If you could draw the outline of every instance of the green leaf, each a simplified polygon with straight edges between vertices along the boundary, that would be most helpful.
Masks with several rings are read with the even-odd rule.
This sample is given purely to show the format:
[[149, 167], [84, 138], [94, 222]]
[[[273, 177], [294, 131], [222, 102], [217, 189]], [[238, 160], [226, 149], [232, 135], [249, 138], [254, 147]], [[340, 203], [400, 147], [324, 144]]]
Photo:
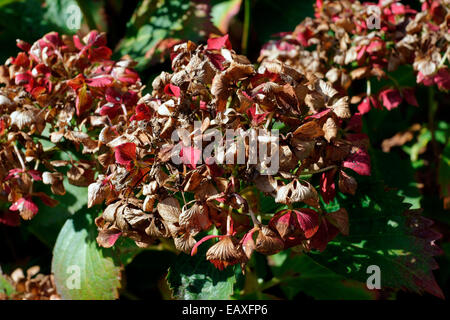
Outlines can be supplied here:
[[136, 10], [127, 26], [126, 36], [119, 45], [117, 52], [120, 55], [128, 54], [139, 63], [135, 69], [140, 70], [151, 64], [160, 60], [161, 56], [168, 53], [166, 49], [170, 44], [164, 44], [160, 41], [169, 41], [172, 39], [198, 41], [207, 37], [211, 31], [216, 30], [211, 21], [210, 10], [210, 6], [203, 6], [200, 1], [193, 0], [189, 1], [181, 0], [148, 0], [143, 2]]
[[302, 254], [295, 254], [292, 252], [284, 251], [271, 257], [271, 259], [274, 263], [272, 270], [275, 277], [282, 279], [280, 287], [286, 295], [288, 299], [293, 299], [300, 291], [316, 299], [325, 299], [334, 300], [338, 299], [361, 300], [375, 299], [374, 293], [368, 290], [364, 284], [360, 282], [352, 280], [348, 280], [344, 277], [332, 271], [321, 265], [306, 255]]
[[19, 2], [24, 0], [0, 0], [0, 7], [2, 7], [9, 4], [15, 2]]
[[62, 196], [54, 195], [51, 192], [49, 186], [39, 184], [40, 189], [39, 190], [51, 195], [51, 197], [59, 201], [58, 205], [54, 207], [50, 207], [44, 204], [38, 199], [36, 200], [39, 210], [37, 215], [31, 220], [25, 222], [29, 230], [44, 243], [49, 247], [53, 247], [59, 232], [68, 218], [81, 209], [87, 209], [87, 187], [80, 187], [72, 185], [65, 178], [63, 182], [66, 190], [66, 194]]
[[416, 141], [411, 147], [405, 146], [403, 147], [404, 151], [408, 153], [410, 156], [412, 162], [418, 161], [419, 155], [425, 151], [428, 144], [432, 139], [432, 135], [431, 131], [427, 128], [423, 127], [420, 131]]
[[15, 289], [11, 283], [1, 274], [1, 269], [0, 272], [0, 293], [2, 293], [6, 295], [6, 296], [10, 296], [15, 293]]
[[236, 273], [239, 267], [235, 266], [231, 266], [221, 271], [215, 268], [210, 262], [205, 259], [204, 250], [199, 250], [198, 254], [192, 257], [183, 253], [179, 254], [173, 266], [169, 268], [167, 279], [169, 285], [173, 293], [174, 299], [189, 300], [222, 300], [229, 299], [234, 291], [234, 286], [237, 281]]
[[398, 190], [397, 195], [404, 197], [404, 201], [410, 204], [412, 209], [417, 209], [421, 207], [421, 200], [423, 197], [419, 189], [419, 184], [415, 178], [415, 171], [407, 157], [403, 154], [402, 156], [395, 152], [386, 153], [379, 150], [373, 149], [370, 154], [373, 167], [382, 168], [379, 173], [379, 174], [383, 181], [389, 186]]
[[230, 0], [222, 1], [212, 1], [212, 9], [211, 11], [212, 21], [216, 27], [224, 33], [228, 32], [230, 22], [233, 17], [239, 13], [242, 4], [242, 0]]
[[0, 54], [0, 59], [2, 63], [9, 57], [17, 54], [19, 50], [16, 46], [16, 39], [21, 39], [28, 42], [33, 42], [46, 33], [52, 30], [50, 25], [43, 19], [44, 11], [39, 0], [29, 0], [27, 1], [6, 1], [2, 6], [0, 12], [0, 46], [2, 50]]
[[[437, 268], [433, 256], [438, 252], [431, 242], [438, 237], [426, 239], [416, 236], [409, 220], [412, 216], [407, 211], [408, 205], [402, 202], [402, 198], [397, 195], [395, 191], [386, 189], [383, 184], [367, 177], [358, 182], [358, 191], [354, 197], [344, 197], [338, 193], [340, 205], [348, 210], [349, 216], [350, 234], [346, 236], [339, 236], [329, 244], [323, 253], [311, 252], [310, 257], [327, 268], [346, 277], [365, 282], [369, 276], [366, 269], [371, 265], [378, 265], [381, 270], [381, 287], [400, 288], [419, 293], [428, 292], [442, 298], [442, 293], [434, 278], [432, 270]], [[421, 219], [416, 219], [419, 234], [425, 234], [428, 230], [421, 223]]]
[[436, 141], [438, 141], [440, 143], [445, 145], [447, 143], [448, 139], [449, 136], [450, 138], [450, 125], [448, 122], [444, 121], [439, 121], [437, 127], [435, 131]]
[[[97, 232], [92, 216], [87, 210], [81, 210], [68, 220], [66, 222], [60, 232], [53, 251], [52, 270], [55, 277], [55, 282], [57, 290], [63, 299], [78, 300], [109, 300], [118, 298], [118, 289], [120, 288], [121, 268], [117, 260], [113, 258], [113, 249], [108, 249], [100, 248], [97, 244], [96, 240]], [[79, 288], [77, 288], [77, 279], [79, 279]]]
[[144, 249], [137, 246], [135, 242], [129, 238], [125, 237], [120, 237], [116, 242], [114, 246], [114, 248], [117, 252], [117, 256], [118, 256], [122, 264], [126, 266], [127, 265], [131, 263], [137, 255], [143, 251]]
[[[57, 26], [63, 31], [67, 34], [74, 34], [78, 28], [70, 29], [71, 23], [73, 23], [75, 28], [78, 17], [72, 16], [78, 14], [79, 12], [81, 20], [81, 11], [76, 0], [53, 0], [49, 1], [46, 1], [46, 11], [44, 15], [44, 19], [49, 22]], [[78, 12], [71, 9], [78, 8]], [[68, 19], [76, 19], [73, 21]]]

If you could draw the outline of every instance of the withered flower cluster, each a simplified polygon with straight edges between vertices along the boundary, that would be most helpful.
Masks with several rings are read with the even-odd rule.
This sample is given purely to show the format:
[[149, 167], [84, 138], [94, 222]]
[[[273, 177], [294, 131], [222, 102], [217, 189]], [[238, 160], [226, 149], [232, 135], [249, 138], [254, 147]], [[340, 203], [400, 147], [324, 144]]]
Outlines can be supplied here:
[[39, 273], [41, 267], [37, 266], [33, 266], [27, 270], [25, 275], [23, 270], [19, 268], [13, 271], [10, 275], [0, 274], [11, 286], [13, 293], [7, 296], [6, 293], [0, 291], [0, 300], [60, 300], [61, 298], [56, 291], [53, 275], [46, 275]]
[[[380, 0], [378, 4], [348, 0], [337, 1], [317, 0], [315, 7], [315, 18], [307, 18], [297, 26], [293, 32], [281, 34], [281, 39], [267, 43], [261, 51], [259, 61], [270, 60], [279, 60], [303, 72], [310, 71], [320, 78], [327, 79], [341, 92], [345, 94], [353, 81], [375, 77], [379, 79], [389, 77], [391, 73], [403, 65], [412, 65], [418, 83], [428, 86], [436, 85], [441, 90], [448, 90], [450, 86], [450, 73], [448, 61], [450, 35], [449, 31], [450, 13], [450, 2], [446, 0], [430, 0], [422, 1], [422, 11], [418, 12], [396, 0]], [[412, 105], [418, 105], [413, 88], [405, 87], [393, 81], [395, 85], [384, 88], [379, 92], [372, 92], [369, 80], [366, 92], [353, 96], [351, 102], [357, 104], [360, 114], [368, 112], [372, 107], [382, 108], [381, 103], [389, 110], [397, 107], [403, 100]]]
[[[108, 206], [96, 221], [99, 231], [97, 242], [104, 247], [111, 247], [120, 236], [132, 238], [139, 246], [147, 246], [162, 238], [173, 239], [175, 247], [180, 251], [195, 254], [200, 244], [215, 237], [219, 240], [206, 252], [206, 258], [219, 269], [239, 263], [244, 265], [255, 251], [265, 254], [272, 254], [297, 245], [305, 250], [322, 249], [339, 233], [348, 234], [348, 218], [345, 209], [334, 212], [324, 212], [319, 205], [319, 192], [324, 202], [329, 203], [335, 196], [337, 190], [353, 195], [358, 185], [351, 173], [370, 175], [370, 161], [367, 151], [367, 137], [361, 133], [361, 119], [350, 114], [347, 97], [340, 95], [332, 85], [306, 70], [301, 72], [283, 63], [266, 60], [256, 69], [247, 58], [233, 52], [227, 36], [209, 39], [207, 45], [197, 45], [189, 41], [175, 46], [171, 56], [173, 73], [162, 72], [153, 82], [153, 92], [139, 99], [134, 113], [125, 126], [104, 132], [102, 140], [115, 155], [115, 160], [97, 180], [89, 186], [89, 207], [106, 201]], [[202, 140], [200, 149], [193, 140], [196, 130], [206, 136], [213, 129], [223, 133], [227, 130], [272, 129], [281, 125], [279, 142], [276, 146], [279, 157], [279, 171], [271, 175], [262, 174], [263, 163], [223, 163], [216, 157], [203, 158], [202, 150], [209, 143]], [[261, 196], [271, 196], [275, 202], [286, 205], [289, 209], [262, 215]], [[225, 152], [233, 159], [237, 159], [236, 139], [227, 139], [224, 133], [220, 142], [231, 145]], [[320, 174], [320, 186], [318, 191], [309, 180], [314, 174]], [[172, 139], [174, 132], [191, 132], [179, 142]], [[245, 159], [249, 158], [249, 141], [245, 140]], [[172, 160], [174, 154], [184, 160], [179, 164]], [[201, 127], [194, 127], [195, 121], [201, 121]]]
[[0, 66], [0, 81], [3, 85], [0, 89], [0, 201], [11, 203], [9, 209], [0, 213], [0, 221], [10, 225], [16, 225], [20, 222], [18, 212], [23, 219], [31, 219], [39, 210], [35, 202], [38, 197], [46, 205], [55, 206], [58, 202], [45, 193], [36, 191], [33, 183], [40, 181], [51, 186], [52, 193], [58, 195], [66, 194], [63, 180], [66, 175], [70, 184], [78, 186], [87, 186], [93, 182], [96, 170], [103, 171], [102, 166], [107, 166], [113, 159], [104, 143], [104, 136], [126, 124], [133, 111], [140, 94], [141, 86], [137, 73], [132, 68], [135, 63], [126, 57], [119, 61], [110, 60], [112, 52], [106, 45], [106, 35], [93, 31], [81, 39], [77, 36], [60, 36], [55, 32], [51, 32], [31, 45], [23, 41], [18, 41], [17, 46], [23, 50], [15, 57], [9, 58], [4, 65]]

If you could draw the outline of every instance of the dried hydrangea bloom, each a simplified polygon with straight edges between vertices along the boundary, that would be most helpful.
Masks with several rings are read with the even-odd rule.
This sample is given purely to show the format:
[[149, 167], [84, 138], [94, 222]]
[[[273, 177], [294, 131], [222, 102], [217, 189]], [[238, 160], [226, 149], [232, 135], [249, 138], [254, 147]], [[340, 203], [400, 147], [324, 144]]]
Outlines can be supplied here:
[[[39, 181], [50, 186], [52, 193], [56, 195], [64, 195], [66, 191], [63, 182], [65, 175], [71, 185], [87, 187], [92, 183], [98, 167], [110, 164], [103, 161], [108, 157], [104, 154], [107, 142], [128, 120], [134, 113], [136, 103], [140, 96], [141, 84], [137, 74], [132, 68], [135, 63], [126, 57], [118, 61], [111, 60], [111, 50], [107, 47], [105, 34], [92, 31], [81, 40], [78, 36], [68, 37], [52, 31], [31, 45], [23, 41], [18, 41], [17, 45], [22, 51], [15, 57], [11, 57], [0, 68], [0, 82], [4, 84], [0, 89], [0, 200], [10, 203], [8, 216], [15, 212], [20, 214], [23, 219], [30, 219], [39, 211], [36, 202], [37, 197], [46, 205], [55, 206], [58, 202], [45, 193], [36, 191], [35, 182]], [[83, 160], [62, 160], [61, 154], [68, 151], [82, 156]], [[104, 199], [113, 196], [114, 192], [102, 185], [99, 191]]]
[[[367, 138], [361, 132], [360, 118], [351, 116], [347, 97], [342, 95], [328, 82], [307, 71], [303, 72], [277, 61], [266, 61], [257, 69], [246, 57], [234, 53], [227, 37], [211, 38], [205, 46], [187, 42], [175, 46], [172, 55], [172, 72], [162, 72], [153, 82], [153, 92], [139, 99], [133, 116], [115, 132], [104, 132], [104, 139], [109, 149], [101, 161], [109, 164], [103, 175], [89, 186], [89, 205], [101, 204], [110, 192], [115, 191], [116, 199], [106, 199], [107, 208], [96, 221], [99, 231], [97, 240], [100, 245], [110, 248], [120, 236], [130, 237], [140, 246], [149, 245], [162, 238], [171, 238], [178, 250], [195, 255], [198, 246], [210, 239], [220, 238], [207, 252], [205, 257], [220, 269], [235, 264], [245, 264], [255, 250], [264, 254], [272, 254], [295, 245], [310, 250], [323, 248], [340, 230], [333, 226], [334, 220], [320, 208], [319, 194], [327, 203], [334, 198], [337, 188], [344, 192], [354, 194], [357, 182], [350, 174], [351, 170], [363, 175], [370, 175], [370, 160], [366, 150]], [[279, 170], [266, 174], [271, 161], [251, 161], [253, 146], [249, 139], [238, 140], [244, 134], [254, 130], [269, 131], [276, 128], [280, 131], [275, 143], [264, 135], [256, 135], [259, 148], [268, 148], [271, 157], [279, 159]], [[260, 218], [262, 196], [271, 196], [274, 202], [291, 205], [307, 205], [315, 209], [298, 209], [296, 214], [282, 217], [275, 213]], [[311, 175], [319, 174], [320, 188], [316, 189], [310, 181]], [[214, 229], [221, 235], [204, 235]], [[226, 135], [227, 130], [232, 130], [232, 137]], [[296, 231], [287, 234], [283, 228]], [[334, 181], [339, 178], [339, 186]]]
[[[393, 72], [403, 65], [411, 65], [416, 74], [416, 81], [427, 86], [436, 85], [441, 90], [448, 90], [450, 86], [450, 72], [448, 60], [450, 35], [448, 27], [450, 18], [448, 1], [434, 0], [422, 1], [422, 11], [419, 13], [400, 1], [380, 1], [376, 4], [349, 0], [339, 1], [317, 1], [315, 7], [315, 18], [307, 18], [290, 33], [283, 33], [280, 39], [266, 44], [261, 51], [259, 62], [278, 60], [287, 64], [302, 72], [309, 71], [321, 78], [330, 81], [340, 92], [346, 92], [353, 81], [372, 77], [387, 78], [387, 73]], [[365, 92], [353, 98], [352, 103], [358, 103], [359, 113], [366, 113], [372, 108], [380, 108], [380, 103], [389, 110], [397, 107], [403, 100], [412, 105], [417, 105], [413, 89], [400, 86], [388, 87], [378, 93], [371, 92], [369, 83]]]
[[46, 275], [39, 273], [40, 269], [39, 266], [34, 266], [27, 269], [26, 276], [21, 268], [14, 270], [10, 275], [0, 274], [11, 286], [13, 290], [12, 294], [8, 295], [4, 292], [0, 292], [0, 300], [60, 300], [61, 298], [56, 290], [53, 275]]

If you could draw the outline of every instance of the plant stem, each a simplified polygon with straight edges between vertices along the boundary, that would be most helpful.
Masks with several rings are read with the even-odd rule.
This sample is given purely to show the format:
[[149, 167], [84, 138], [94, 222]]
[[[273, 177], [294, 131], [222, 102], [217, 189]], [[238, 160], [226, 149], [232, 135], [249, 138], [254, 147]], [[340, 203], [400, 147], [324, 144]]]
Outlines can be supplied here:
[[337, 165], [330, 165], [330, 166], [323, 168], [322, 168], [318, 170], [309, 171], [299, 175], [298, 177], [305, 177], [313, 174], [320, 173], [336, 168], [337, 168]]
[[371, 96], [371, 83], [369, 79], [367, 79], [366, 84], [366, 94], [368, 97]]
[[428, 89], [428, 103], [429, 107], [428, 112], [428, 129], [430, 130], [432, 137], [432, 142], [431, 140], [433, 151], [433, 153], [436, 160], [439, 159], [438, 145], [437, 144], [435, 134], [435, 123], [434, 119], [438, 108], [438, 103], [435, 101], [434, 88], [433, 86], [429, 86]]
[[96, 25], [95, 21], [92, 14], [91, 13], [85, 0], [76, 0], [77, 4], [81, 11], [90, 30], [93, 30], [97, 28]]
[[244, 11], [245, 9], [244, 15], [244, 19], [242, 37], [241, 47], [242, 49], [242, 54], [246, 55], [247, 53], [248, 46], [248, 42], [250, 23], [250, 0], [245, 0], [244, 5]]
[[18, 149], [16, 144], [15, 143], [13, 147], [16, 154], [21, 165], [23, 171], [24, 170], [26, 169], [24, 161], [21, 155], [19, 150]]

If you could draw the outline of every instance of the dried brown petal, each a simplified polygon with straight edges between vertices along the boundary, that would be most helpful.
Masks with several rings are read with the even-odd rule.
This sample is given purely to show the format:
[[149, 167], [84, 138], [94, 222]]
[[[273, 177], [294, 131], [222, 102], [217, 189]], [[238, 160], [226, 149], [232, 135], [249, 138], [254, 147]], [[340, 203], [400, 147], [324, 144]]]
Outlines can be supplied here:
[[159, 214], [164, 220], [165, 221], [169, 223], [176, 223], [179, 221], [179, 217], [181, 213], [181, 209], [179, 204], [176, 198], [170, 197], [168, 197], [158, 203], [157, 208], [157, 210]]
[[317, 198], [317, 193], [314, 192], [315, 190], [309, 183], [305, 182], [301, 182], [296, 179], [288, 184], [279, 188], [276, 195], [275, 202], [280, 203], [289, 204]]
[[256, 251], [257, 251], [263, 254], [270, 255], [277, 253], [284, 249], [284, 243], [277, 233], [268, 227], [266, 226], [262, 226], [260, 232], [259, 230], [258, 236], [256, 240]]

